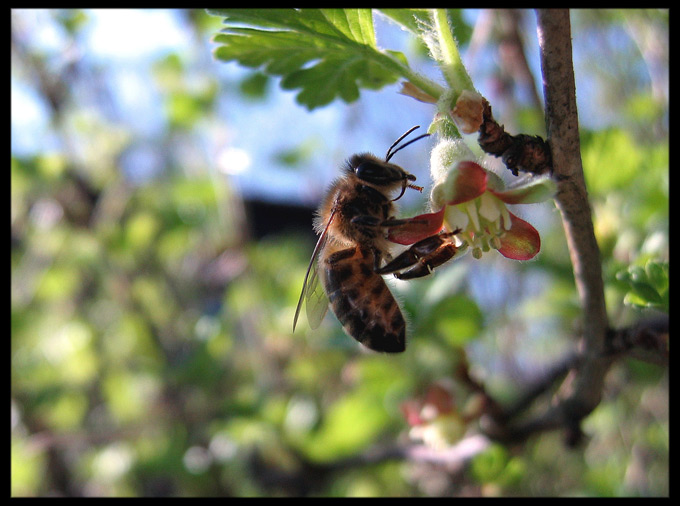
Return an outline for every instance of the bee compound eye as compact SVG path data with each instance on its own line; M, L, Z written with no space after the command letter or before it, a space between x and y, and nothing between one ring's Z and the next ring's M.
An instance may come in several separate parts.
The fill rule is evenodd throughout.
M367 181L371 181L378 178L384 177L385 173L385 168L378 164L374 162L370 161L363 161L355 168L355 172L358 177L362 179Z
M399 173L394 169L392 167L369 160L365 160L355 167L355 173L361 180L378 185L387 185L404 179L404 175Z

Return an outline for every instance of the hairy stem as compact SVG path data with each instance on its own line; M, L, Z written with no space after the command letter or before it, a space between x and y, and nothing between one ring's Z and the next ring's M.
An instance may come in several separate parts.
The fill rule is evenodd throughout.
M411 69L408 65L404 65L395 58L383 52L378 53L372 52L367 52L366 56L370 58L387 69L407 79L412 84L437 100L444 91L443 87L421 74Z
M458 46L453 36L447 13L445 9L433 9L431 14L440 50L440 56L442 60L440 63L441 69L451 88L458 93L465 89L474 90L473 84L463 64L458 50Z

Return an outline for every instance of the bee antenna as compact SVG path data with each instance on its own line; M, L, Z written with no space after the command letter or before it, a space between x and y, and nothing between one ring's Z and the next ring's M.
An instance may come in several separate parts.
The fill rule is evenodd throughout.
M403 134L391 145L387 151L385 158L387 162L394 154L395 153L391 153L392 149L397 145L406 137L412 132L420 127L421 126L417 125L411 128Z
M386 154L385 161L388 162L397 152L411 144L425 137L427 137L431 134L424 134L409 141L403 145L392 151L401 141L416 129L421 127L418 125L413 127L406 132L402 135L391 145Z

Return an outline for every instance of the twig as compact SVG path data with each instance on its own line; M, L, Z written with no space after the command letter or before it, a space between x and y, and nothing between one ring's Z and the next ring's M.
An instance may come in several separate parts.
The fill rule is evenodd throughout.
M491 106L487 100L483 99L482 123L479 130L478 144L485 152L501 158L506 166L516 177L520 171L538 175L552 172L552 163L549 145L539 136L532 136L524 134L512 135L505 132L504 127L494 119Z
M599 248L596 241L581 160L572 53L569 11L561 9L538 9L537 15L546 108L546 124L553 163L553 173L558 182L558 189L555 199L561 213L574 273L575 280L583 311L583 327L584 363L575 386L574 396L584 399L589 407L594 408L598 403L602 386L610 361L602 358L608 326Z
M549 368L542 378L533 385L528 387L514 403L502 410L498 415L494 416L494 420L498 423L506 423L525 411L541 396L552 389L555 384L565 376L573 369L578 368L581 361L581 356L577 353L569 353Z
M583 314L580 368L572 369L563 385L557 402L537 417L506 428L501 438L505 440L519 441L536 432L562 427L568 427L573 441L580 432L579 422L599 404L606 374L613 360L612 356L604 352L608 327L599 249L595 237L581 160L573 67L569 12L562 9L538 9L537 15L546 108L546 124L551 155L553 174L559 186L555 199L561 213Z
M620 356L624 353L634 358L662 366L668 366L669 354L668 342L669 336L669 317L665 314L640 321L629 327L610 330L607 337L607 349L610 354Z
M323 489L325 485L336 473L351 469L378 464L393 460L434 464L453 469L461 467L471 459L488 448L491 442L485 435L476 434L463 439L454 445L443 449L435 449L425 445L416 443L387 445L373 447L359 454L322 463L311 461L306 456L291 448L288 449L298 463L292 470L282 469L265 461L259 450L254 450L247 459L251 474L265 490L284 490L293 495L306 496Z

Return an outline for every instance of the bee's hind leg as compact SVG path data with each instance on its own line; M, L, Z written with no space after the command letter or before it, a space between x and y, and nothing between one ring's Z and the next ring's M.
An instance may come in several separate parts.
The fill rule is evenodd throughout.
M458 249L451 237L459 231L444 233L437 234L426 238L414 244L409 248L384 266L375 271L380 275L392 273L399 279L411 279L425 276L431 273L434 268L446 262L455 256Z

